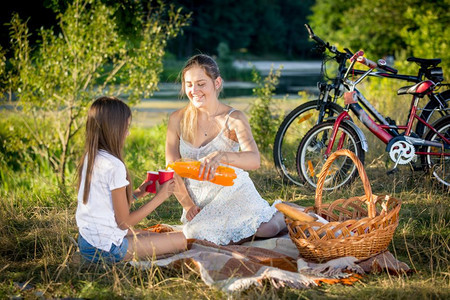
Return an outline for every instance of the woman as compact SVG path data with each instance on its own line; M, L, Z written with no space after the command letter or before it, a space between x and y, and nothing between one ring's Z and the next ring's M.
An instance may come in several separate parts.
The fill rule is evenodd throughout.
M260 155L247 119L243 113L219 101L218 96L222 88L222 81L217 64L211 57L201 54L189 59L181 72L182 91L189 99L189 103L183 108L172 113L169 120L166 142L166 164L182 158L202 161L200 174L204 174L204 180L212 179L218 166L222 164L233 166L237 174L234 186L225 187L208 182L176 177L176 187L174 193L184 208L182 220L185 225L183 231L187 238L203 239L222 245L241 242L254 235L258 237L272 237L285 227L284 218L277 210L262 199L245 170L254 170L260 167Z

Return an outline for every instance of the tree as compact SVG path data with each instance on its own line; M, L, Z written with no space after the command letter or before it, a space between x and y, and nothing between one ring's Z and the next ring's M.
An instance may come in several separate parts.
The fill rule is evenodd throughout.
M281 9L281 14L285 25L286 35L285 42L280 45L279 51L282 52L283 49L289 57L307 57L311 56L310 48L311 48L306 28L304 26L307 16L311 14L310 8L314 2L313 0L305 0L301 1L295 0L284 0Z
M438 57L443 59L443 67L448 69L448 42L450 18L448 12L450 5L450 0L436 1L396 0L381 0L377 1L367 0L360 0L356 6L353 2L345 1L319 0L312 8L313 13L309 18L314 32L325 40L349 48L353 51L364 50L367 56L375 60L387 55L392 55L404 57L413 55L425 58L434 58Z
M450 29L450 16L448 12L450 5L450 0L443 1L429 2L422 2L421 5L411 6L405 11L405 18L409 20L411 26L406 26L401 30L400 34L408 46L405 52L409 55L426 58L441 58L443 62L439 65L445 70L443 74L447 74L448 81L448 72L450 72L450 47L449 43Z
M329 41L331 43L335 43L346 39L340 36L340 32L345 28L342 24L345 20L345 12L354 4L350 1L321 0L319 0L311 7L312 15L308 16L309 23L315 33L325 41ZM345 47L350 47L350 46L344 43Z
M204 53L215 54L219 44L224 43L228 45L232 53L245 52L262 55L273 54L280 54L284 56L295 57L309 54L303 46L308 42L306 30L303 25L310 10L313 0L300 1L296 0L213 0L174 0L174 2L192 12L192 26L187 27L184 35L171 42L170 49L179 57L185 57L199 51Z
M260 6L254 3L254 0L177 0L174 1L187 10L192 12L192 26L185 29L185 34L177 39L176 48L178 52L178 56L189 56L198 51L210 54L216 54L216 49L221 42L226 43L233 50L243 48L247 48L251 42L251 38L257 27L257 21L256 8Z
M7 72L6 78L13 78L10 88L17 92L18 104L23 111L23 117L30 121L24 122L33 138L34 152L46 159L57 175L61 184L65 183L67 163L75 154L73 139L83 127L86 110L93 99L105 93L114 96L127 96L132 104L142 97L148 97L157 89L158 77L162 70L162 60L167 41L177 35L190 17L172 6L168 7L162 2L158 1L155 7L150 7L148 16L139 18L140 23L133 39L120 34L114 15L116 9L94 0L77 0L67 5L67 9L58 12L58 31L42 28L39 33L40 39L37 49L31 49L27 24L21 20L18 15L14 15L10 23L12 48L11 70Z
M0 94L4 94L6 92L6 88L7 82L5 77L6 69L6 59L5 52L6 52L0 45Z

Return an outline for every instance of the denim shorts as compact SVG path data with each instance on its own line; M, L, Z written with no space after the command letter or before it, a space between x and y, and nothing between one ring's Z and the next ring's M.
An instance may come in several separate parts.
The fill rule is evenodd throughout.
M100 261L107 263L116 263L122 261L127 252L128 246L128 239L124 238L122 244L119 246L112 244L110 251L105 251L97 248L88 243L79 233L78 238L78 245L80 252L81 256L87 261L96 263Z

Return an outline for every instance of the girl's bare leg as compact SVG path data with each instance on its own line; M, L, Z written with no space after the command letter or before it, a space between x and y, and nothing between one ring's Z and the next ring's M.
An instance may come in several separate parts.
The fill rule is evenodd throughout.
M129 243L127 254L125 255L124 260L139 259L151 259L156 256L164 254L173 254L187 250L187 243L184 234L181 232L157 233L145 231L137 231L139 232L129 233L126 237Z
M262 237L266 238L268 237L272 237L276 235L282 230L286 228L286 225L284 219L284 215L280 212L276 212L278 213L275 213L271 220L265 223L262 223L258 229L255 234L256 237Z

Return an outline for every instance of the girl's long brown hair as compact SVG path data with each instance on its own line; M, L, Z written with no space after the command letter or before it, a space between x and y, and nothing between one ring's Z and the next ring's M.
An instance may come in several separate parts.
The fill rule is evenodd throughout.
M214 59L207 55L203 54L199 54L190 58L186 63L181 72L181 83L182 85L180 93L181 95L185 95L185 73L193 67L201 67L210 78L214 81L220 76L220 71L218 66ZM197 110L191 102L184 108L183 117L181 121L180 127L181 135L183 139L189 142L193 142L195 138L197 123ZM220 93L222 85L217 92Z
M87 155L87 165L86 174L83 197L83 203L86 204L88 199L94 163L98 150L104 150L117 158L123 162L123 149L127 131L131 117L131 109L122 101L113 97L100 97L93 102L88 112L86 127L86 136L84 153L78 165L78 188L80 188L82 176L82 172L85 159ZM126 193L129 206L131 202L131 190L132 184L127 171L127 179L130 183L126 188Z

